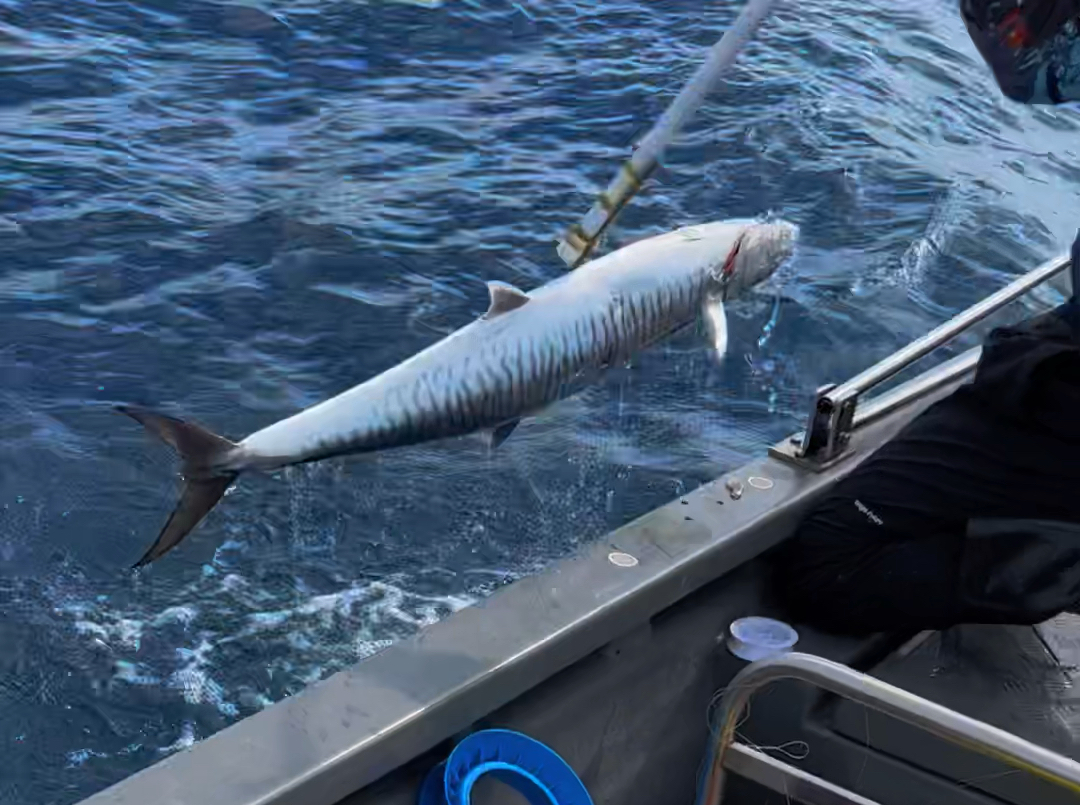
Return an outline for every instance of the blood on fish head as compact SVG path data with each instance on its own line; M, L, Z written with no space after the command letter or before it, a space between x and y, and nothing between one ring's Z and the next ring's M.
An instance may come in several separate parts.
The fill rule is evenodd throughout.
M747 220L718 222L698 227L703 240L712 241L719 253L715 257L717 278L724 282L725 296L729 298L768 279L786 261L791 257L798 234L797 226L784 220L760 221Z

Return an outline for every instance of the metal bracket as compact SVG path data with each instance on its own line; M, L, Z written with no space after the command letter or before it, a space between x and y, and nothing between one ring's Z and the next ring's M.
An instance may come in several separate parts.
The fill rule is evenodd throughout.
M806 457L802 453L804 438L804 433L798 433L768 448L768 456L807 471L817 473L825 471L855 454L854 450L846 449L829 460L821 460L817 457Z
M831 463L847 450L854 421L855 410L858 402L858 396L834 397L832 393L838 388L834 383L819 388L816 393L811 414L801 447L801 457L812 460L818 464Z
M836 385L830 384L818 388L806 430L768 449L770 456L813 472L822 472L852 454L848 447L853 428L857 398L837 402L831 395Z

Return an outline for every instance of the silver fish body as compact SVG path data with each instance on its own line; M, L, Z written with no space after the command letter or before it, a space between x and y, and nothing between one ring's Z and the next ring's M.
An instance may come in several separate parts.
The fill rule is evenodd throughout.
M372 451L491 429L536 411L559 399L575 378L589 370L620 363L657 340L695 320L707 297L728 298L768 277L789 253L795 232L787 223L715 222L645 239L595 260L527 294L496 285L489 313L385 372L341 394L244 438L225 462L227 469L264 469L343 454ZM722 270L738 244L733 266L725 277ZM500 308L500 299L520 302L516 307Z
M241 471L270 469L346 454L368 452L489 430L499 442L521 419L560 399L584 373L622 362L654 342L694 321L705 305L717 305L766 279L790 256L798 230L790 223L737 220L702 224L645 239L603 256L528 293L500 283L490 283L491 303L487 314L388 370L336 396L254 433L235 444L189 423L134 408L122 409L173 445L182 456L187 484L182 500L157 541L138 564L150 562L178 543L202 518Z

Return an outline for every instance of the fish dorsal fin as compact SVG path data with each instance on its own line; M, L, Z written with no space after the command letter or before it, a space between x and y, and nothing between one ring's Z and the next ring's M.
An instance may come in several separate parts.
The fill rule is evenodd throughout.
M491 281L487 283L490 295L490 305L484 317L489 319L518 308L527 303L530 299L523 291L510 284L498 281Z

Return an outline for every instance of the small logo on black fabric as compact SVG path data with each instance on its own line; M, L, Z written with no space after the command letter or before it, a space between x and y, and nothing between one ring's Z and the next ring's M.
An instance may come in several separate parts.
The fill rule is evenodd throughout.
M884 521L875 513L859 500L855 499L854 503L856 508L869 519L873 523L880 526L884 524Z

